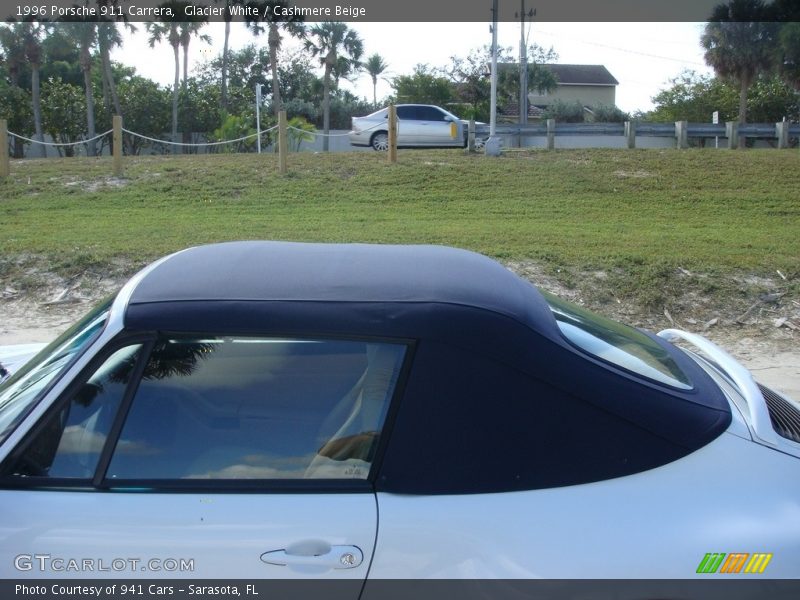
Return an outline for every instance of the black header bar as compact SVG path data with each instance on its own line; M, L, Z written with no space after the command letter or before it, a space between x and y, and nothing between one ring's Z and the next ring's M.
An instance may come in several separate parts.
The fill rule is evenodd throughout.
M288 2L252 2L245 6L233 6L232 21L284 19L299 15L307 22L327 21L416 22L488 22L492 20L492 0L316 0L292 0ZM85 20L126 20L132 22L206 20L210 22L225 21L226 0L199 0L166 2L159 0L42 0L36 1L0 0L0 12L5 19L46 21ZM535 22L701 22L707 20L713 8L721 0L526 0L525 11L536 8ZM499 0L498 21L517 22L522 0Z

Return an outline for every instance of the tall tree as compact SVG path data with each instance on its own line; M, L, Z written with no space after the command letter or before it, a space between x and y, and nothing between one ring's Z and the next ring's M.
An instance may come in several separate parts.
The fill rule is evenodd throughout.
M375 53L369 57L365 63L364 68L372 79L373 87L373 105L377 108L377 98L376 93L378 77L384 73L389 66L379 54Z
M101 68L104 96L104 104L109 114L113 106L113 113L123 117L122 107L118 95L110 58L110 53L113 48L121 46L123 41L116 22L100 20L97 24L98 45L101 61ZM124 26L132 32L136 31L135 26L124 21Z
M185 2L173 1L159 5L165 8L171 8L172 19L161 22L147 22L146 26L149 36L148 41L151 48L165 40L173 50L174 66L174 74L172 108L172 123L171 136L173 142L177 142L178 122L178 106L180 83L180 59L181 37L180 27L184 12Z
M3 52L2 61L8 74L10 86L9 95L10 104L15 110L17 118L12 119L19 123L26 121L31 117L29 112L27 119L22 118L20 107L16 101L24 98L27 104L27 92L20 87L20 75L26 63L23 34L23 28L18 25L13 24L0 27L0 46ZM22 158L24 154L24 144L20 138L14 136L14 147L13 154L15 158Z
M224 110L228 110L228 67L230 55L229 43L230 39L231 23L233 16L231 10L231 6L243 4L243 0L214 0L215 3L224 3L223 19L225 24L223 48L221 66L221 84L220 107Z
M452 56L450 64L446 72L455 85L455 91L458 101L470 105L469 117L480 120L489 120L490 102L490 80L487 76L487 65L491 63L491 47L487 45L479 48L472 49L466 57ZM510 52L510 48L502 48L498 49L498 62L511 62L513 58Z
M453 83L446 77L439 74L427 65L419 64L414 67L413 74L394 77L392 81L392 86L395 92L395 99L402 103L412 103L433 104L443 106L453 102L455 91Z
M180 42L183 52L183 88L185 91L188 80L188 50L192 37L196 37L207 44L211 44L211 38L206 34L199 33L207 21L204 17L195 17L194 20L185 20L179 24ZM188 19L188 17L183 18Z
M533 91L538 95L555 90L558 85L558 79L547 65L558 62L558 55L552 47L546 49L536 44L531 44L526 51L527 55L526 76L524 80L526 84L526 95ZM519 63L514 61L509 49L499 48L499 59L509 58L512 62L499 65L498 72L498 105L509 103L522 108L520 88L521 82ZM521 121L527 122L527 117L520 115ZM488 59L492 60L490 54Z
M74 21L62 23L61 27L65 28L72 39L79 49L80 55L80 64L84 79L84 85L87 131L87 136L91 140L87 145L87 155L96 156L96 141L92 139L96 136L95 121L95 112L92 73L93 61L92 50L97 40L97 30L96 23L91 21Z
M335 86L340 78L345 78L358 71L363 50L363 42L356 32L348 28L347 24L340 22L321 22L311 28L305 42L305 47L314 57L318 57L324 69L323 86L323 129L325 137L323 137L323 151L328 151L329 147L330 113L330 95L332 83Z
M258 19L248 17L247 24L256 36L268 30L268 42L272 83L272 101L273 109L276 119L282 108L278 71L278 55L282 42L281 30L282 30L297 38L303 38L305 31L301 16L282 16L290 4L287 0L268 0L264 2L251 2L247 5L258 7Z
M18 25L22 28L22 37L25 55L31 70L31 85L32 105L34 121L35 137L39 142L38 147L40 156L46 158L47 154L43 136L41 106L40 71L43 57L42 48L42 36L46 34L46 27L43 23L24 22Z
M780 23L777 42L777 54L776 59L778 70L785 82L800 91L800 4L795 0L775 0L772 6L774 19Z
M777 25L767 20L771 17L764 3L760 0L732 0L728 3L716 5L701 37L701 44L705 50L705 60L714 70L718 76L736 83L739 87L739 123L746 123L747 99L748 91L755 78L772 67L775 55L774 44Z
M26 62L24 47L23 29L17 25L5 25L0 28L0 46L3 52L2 61L7 71L9 78L12 87L19 87L20 74Z
M670 87L664 89L652 98L655 108L646 117L647 121L672 122L683 120L694 122L709 122L714 111L719 111L720 122L737 118L739 89L737 85L723 79L709 75L700 75L692 71L685 71L672 80ZM751 121L761 123L774 123L786 117L793 120L798 118L800 97L774 73L766 73L755 79L749 91L747 112Z
M269 55L268 48L258 48L253 44L249 44L238 50L231 50L228 57L227 74L227 108L222 110L233 115L241 115L245 113L254 113L253 98L253 91L256 83L264 84L267 80L265 71L269 65ZM218 55L211 60L197 67L195 74L200 86L216 90L218 105L221 88L221 69L222 55Z
M119 99L110 56L111 50L122 45L123 41L117 26L119 21L131 32L136 32L136 27L128 22L128 16L122 5L126 0L93 0L97 6L96 28L97 44L100 56L101 79L103 94L103 105L109 115L114 114L123 116L121 103Z

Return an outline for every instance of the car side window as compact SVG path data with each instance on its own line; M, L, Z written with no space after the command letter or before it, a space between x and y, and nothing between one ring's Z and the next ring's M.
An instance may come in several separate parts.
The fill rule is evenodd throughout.
M396 110L398 119L409 120L415 120L419 119L417 108L419 107L411 106L398 106Z
M428 106L418 107L418 119L422 120L438 122L443 122L447 120L445 115L446 114L434 107Z
M365 479L369 473L390 400L396 384L405 349L404 345L347 341L299 340L213 336L158 340L144 370L106 474L107 483L132 480Z
M37 477L78 479L89 480L93 478L98 462L131 376L141 345L131 345L116 351L66 400L57 405L34 432L30 443L25 443L21 454L3 469L5 475L13 477Z

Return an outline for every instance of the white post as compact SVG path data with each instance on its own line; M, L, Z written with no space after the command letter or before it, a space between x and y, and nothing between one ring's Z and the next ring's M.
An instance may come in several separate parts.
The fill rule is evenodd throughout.
M712 124L718 125L719 121L719 111L713 111L712 116ZM715 135L715 149L719 149L719 137Z
M256 106L257 135L257 153L260 154L261 152L261 139L260 116L261 92L262 84L257 83L255 84Z
M776 123L777 149L784 149L789 147L788 140L789 140L788 131L789 130L788 123L784 116L784 121Z
M490 88L491 92L490 101L490 136L485 145L485 154L489 156L500 156L500 142L496 135L497 82L497 59L498 15L498 0L493 0L492 17L492 51Z

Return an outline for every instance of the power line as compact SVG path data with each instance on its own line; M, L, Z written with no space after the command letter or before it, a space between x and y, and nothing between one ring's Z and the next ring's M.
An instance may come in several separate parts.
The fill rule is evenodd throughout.
M693 61L643 52L628 49L586 40L573 38L545 31L540 31L541 34L558 39L562 39L617 51L629 54L643 56L649 58L653 58L702 67L706 67L707 65Z

